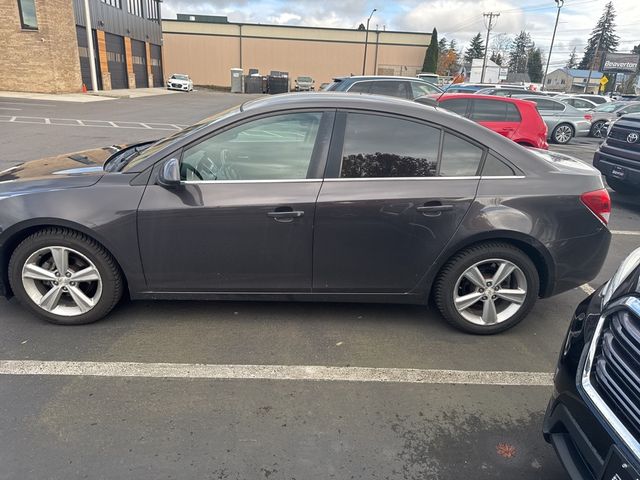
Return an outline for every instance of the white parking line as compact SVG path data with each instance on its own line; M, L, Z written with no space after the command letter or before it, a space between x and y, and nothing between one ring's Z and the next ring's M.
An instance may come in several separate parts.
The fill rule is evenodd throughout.
M454 384L500 386L534 386L547 387L552 385L552 374L544 372L477 371L415 369L395 368L342 367L281 365L229 365L162 363L43 361L32 360L0 360L0 375L76 376L121 377L255 380L294 381L316 381L341 382L435 384Z
M0 101L0 105L8 104L15 105L35 106L38 107L55 107L55 105L51 104L40 104L36 103L18 102L4 101Z
M636 231L627 231L623 230L619 231L613 230L610 232L614 235L621 235L636 236L640 236L640 232Z
M9 110L16 111L20 111L23 109L17 108L12 108L4 107L0 107L0 110Z
M41 124L60 126L71 126L90 127L107 128L149 129L170 131L179 130L187 125L156 123L145 123L141 122L125 121L88 120L61 118L53 118L22 116L16 116L0 115L0 122L18 123Z

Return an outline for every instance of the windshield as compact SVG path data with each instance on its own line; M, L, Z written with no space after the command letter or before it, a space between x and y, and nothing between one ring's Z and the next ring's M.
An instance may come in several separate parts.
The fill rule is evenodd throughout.
M237 113L241 110L238 105L212 116L206 118L197 123L187 127L160 140L152 144L146 148L128 157L126 162L121 165L120 171L125 171L132 168L174 142L187 136L203 127L205 127Z
M183 80L188 80L188 76L186 75L179 74L175 74L171 76L172 79Z
M308 82L308 83L312 82L312 78L307 76L301 76L303 77L298 77L298 81L301 82Z
M598 112L613 112L623 107L625 105L618 103L605 103L596 107L594 110Z

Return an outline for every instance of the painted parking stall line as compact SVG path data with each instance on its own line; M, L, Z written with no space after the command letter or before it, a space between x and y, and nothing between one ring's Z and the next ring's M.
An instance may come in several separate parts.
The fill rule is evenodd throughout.
M19 123L36 124L60 126L67 126L105 128L156 130L174 131L179 130L187 126L178 124L125 121L97 120L40 117L0 115L0 123Z
M633 231L617 230L613 230L612 229L611 234L616 235L638 236L640 236L640 231Z
M524 386L547 387L552 385L552 374L544 372L482 371L443 370L391 368L347 367L279 365L230 365L163 363L47 361L30 360L0 360L0 375L75 376L117 377L208 379L262 380L281 381L312 381L374 383L450 384L501 386Z

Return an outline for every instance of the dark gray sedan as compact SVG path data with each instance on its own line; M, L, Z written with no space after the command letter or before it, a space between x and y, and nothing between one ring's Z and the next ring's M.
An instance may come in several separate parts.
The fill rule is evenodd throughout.
M26 307L57 324L78 324L96 321L114 308L126 290L132 299L227 299L386 302L427 304L431 297L449 323L468 332L490 334L510 328L525 317L538 297L547 297L575 287L594 278L603 264L611 237L606 225L611 205L598 171L570 157L528 150L462 117L412 102L378 96L322 93L285 95L253 101L222 113L157 142L102 149L35 161L0 172L0 287L5 296L15 295Z

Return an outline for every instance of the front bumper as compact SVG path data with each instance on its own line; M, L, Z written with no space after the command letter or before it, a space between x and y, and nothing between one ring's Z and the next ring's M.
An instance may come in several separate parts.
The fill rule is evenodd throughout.
M640 187L640 164L634 164L634 162L623 158L619 158L600 152L595 152L593 164L605 177L617 179L635 187Z
M582 370L582 359L590 344L589 340L593 333L592 329L600 316L601 288L580 304L576 310L559 360L554 382L555 386L553 395L548 405L543 426L544 439L552 444L561 462L572 480L637 480L640 476L640 459L634 457L612 430L608 427L605 419L583 398L584 392L578 388ZM621 468L624 463L627 467Z
M180 84L167 84L167 89L172 90L176 90L187 91L189 90L189 86L185 84L186 85Z

